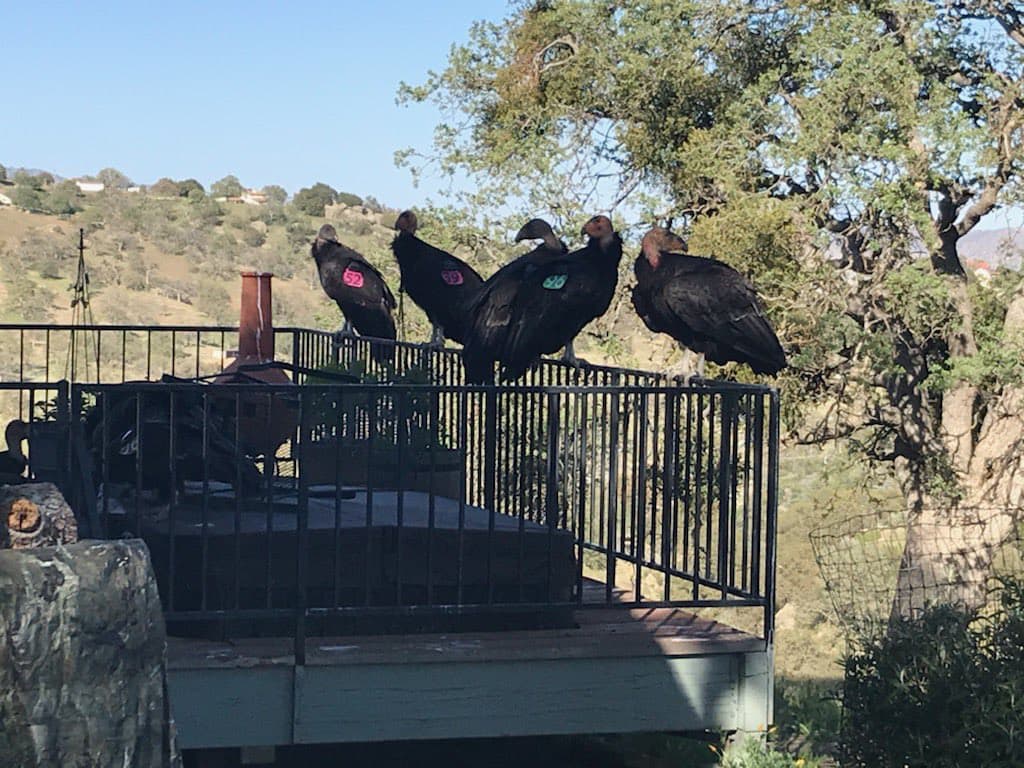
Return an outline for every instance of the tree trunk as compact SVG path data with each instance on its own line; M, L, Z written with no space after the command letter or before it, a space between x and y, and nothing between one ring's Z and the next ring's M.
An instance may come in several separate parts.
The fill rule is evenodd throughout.
M67 768L93 768L97 766L145 766L149 768L179 768L165 679L165 631L157 587L145 545L139 540L104 542L81 542L62 547L0 551L0 764L7 766L63 766Z
M0 486L0 548L20 549L69 544L77 541L77 524L72 511L59 490L50 482Z
M921 473L906 487L908 502L908 529L892 610L893 616L909 617L920 611L927 603L947 603L974 610L984 604L995 557L1000 547L1014 534L1024 496L1024 387L1007 386L989 402L979 429L979 394L977 388L961 382L945 394L942 404L942 440L948 461L958 481L961 494L957 501L933 498L925 488L930 478ZM1024 332L1024 292L1011 301L1004 324L1005 338L1010 341Z

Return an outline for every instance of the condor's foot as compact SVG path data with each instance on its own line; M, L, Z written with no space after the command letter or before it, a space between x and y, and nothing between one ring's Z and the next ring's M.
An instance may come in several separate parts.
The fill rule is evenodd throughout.
M584 359L576 356L574 350L572 342L569 342L565 347L562 354L561 361L576 368L580 368L591 364Z

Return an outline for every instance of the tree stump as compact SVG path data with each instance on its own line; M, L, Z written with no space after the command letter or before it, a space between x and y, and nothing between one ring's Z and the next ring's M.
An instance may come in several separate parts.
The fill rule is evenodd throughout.
M69 544L77 541L77 525L73 512L56 486L50 482L0 486L0 548L22 549Z
M139 540L77 542L68 546L0 551L0 766L15 768L120 768L127 766L150 768L180 768L166 687L165 630L157 587L146 546Z

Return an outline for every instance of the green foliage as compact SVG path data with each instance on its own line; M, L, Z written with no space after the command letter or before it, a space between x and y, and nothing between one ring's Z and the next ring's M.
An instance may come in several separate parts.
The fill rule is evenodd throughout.
M81 209L81 201L82 195L76 183L70 180L66 180L51 187L42 201L42 209L48 212L60 215L70 215Z
M119 170L112 168L105 168L96 173L96 180L104 184L105 190L122 190L132 186L132 180Z
M282 187L278 185L267 185L260 190L267 196L269 202L279 205L283 205L286 201L288 196L286 190Z
M337 192L327 184L319 182L311 187L300 189L293 199L293 204L296 209L310 216L323 217L325 206L334 203L337 198Z
M919 260L888 272L885 276L885 284L890 296L891 311L899 320L901 326L913 335L921 346L929 346L930 341L942 341L951 331L959 319L951 288L955 278L937 274L931 268L927 261Z
M196 180L191 178L178 182L178 192L179 196L191 199L199 199L205 196L205 191L203 185Z
M737 745L726 751L720 764L722 768L815 768L820 764L816 760L804 758L794 758L786 753L777 751L767 746L759 739L752 737L744 739Z
M795 680L775 678L775 703L776 741L782 744L796 746L800 754L806 756L834 744L841 728L841 698L833 683L826 684L815 680Z
M8 293L4 308L11 321L35 323L49 321L51 314L51 308L56 297L55 293L42 285L29 274L23 270L17 270L10 276L10 280L7 284Z
M3 181L7 180L7 171L6 167L0 164L0 181Z
M847 656L843 697L844 719L839 743L844 765L880 768L1016 765L1024 764L1024 710L1020 705L1024 690L1024 585L1009 580L999 592L998 607L989 615L964 613L948 607L929 608L920 618L893 621L884 637L866 639L861 649Z
M235 197L240 196L244 191L244 187L235 175L228 175L217 181L212 184L210 190L210 195L214 197Z
M20 171L15 177L15 187L10 197L14 205L29 210L41 210L44 193L42 180L37 176L31 176Z
M148 194L160 197L175 197L182 196L180 185L169 178L163 177L147 188Z
M347 192L338 192L336 195L335 202L350 206L361 206L363 203L363 199L357 195Z

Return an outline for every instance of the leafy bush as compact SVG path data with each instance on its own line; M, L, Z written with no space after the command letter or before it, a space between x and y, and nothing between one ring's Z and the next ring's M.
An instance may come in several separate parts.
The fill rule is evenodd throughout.
M293 204L296 209L310 216L320 217L324 216L324 209L326 205L334 203L338 193L326 183L318 182L311 187L300 189L293 199Z
M338 192L335 199L335 202L351 206L359 206L363 204L363 199L357 195L347 192Z
M844 765L883 768L962 766L1024 765L1024 662L1024 584L1008 581L999 592L998 607L988 615L967 613L948 607L932 608L916 619L895 621L884 636L864 641L863 649L848 656L845 662L844 715L839 748Z
M815 761L804 758L795 758L785 753L774 750L757 738L746 738L740 743L726 751L721 762L722 768L812 768L819 764Z

